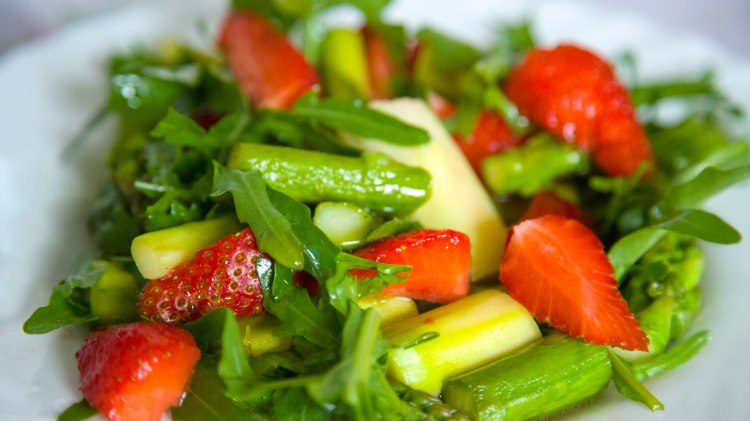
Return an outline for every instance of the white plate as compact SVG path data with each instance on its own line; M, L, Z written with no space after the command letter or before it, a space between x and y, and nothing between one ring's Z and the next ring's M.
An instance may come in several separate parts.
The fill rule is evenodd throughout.
M103 67L109 55L135 44L153 45L165 37L200 40L197 22L202 21L215 28L224 7L224 1L157 1L132 7L82 23L6 55L0 63L0 114L0 283L0 419L50 419L79 398L74 353L80 345L80 332L67 328L48 335L28 336L21 333L21 324L35 307L45 304L52 284L66 275L88 246L84 227L87 204L106 175L103 159L112 127L100 129L93 137L101 140L69 165L59 159L65 143L104 102L106 85ZM457 2L419 0L395 4L388 16L412 25L427 22L475 42L487 42L495 22L531 15L542 42L577 41L609 56L628 50L636 52L642 72L650 76L696 73L710 66L718 67L720 84L732 98L750 110L750 63L728 56L721 48L697 36L675 32L639 17L572 1L542 1L529 3L464 0ZM750 419L750 367L745 356L750 346L750 319L746 314L746 297L750 297L750 247L746 244L729 247L708 247L708 266L704 281L705 309L695 323L694 330L710 328L714 340L693 361L675 371L647 382L647 386L666 404L666 411L655 414L609 390L595 402L569 414L569 418L624 420ZM709 206L746 234L750 233L750 221L747 217L747 186L724 193Z

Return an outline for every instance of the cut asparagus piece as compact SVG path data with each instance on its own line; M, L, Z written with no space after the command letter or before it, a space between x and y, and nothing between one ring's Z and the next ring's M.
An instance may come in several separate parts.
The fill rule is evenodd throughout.
M433 394L439 393L443 380L478 367L511 353L539 339L541 335L538 326L526 309L508 295L496 289L489 289L437 308L420 315L386 327L382 330L383 336L394 348L389 352L389 376L416 389Z
M360 243L370 232L375 226L375 222L372 216L364 209L351 203L343 202L322 202L316 206L313 218L313 223L319 228L337 245L347 250Z
M107 261L96 261L94 266L103 266L105 270L97 284L90 289L90 307L92 315L98 316L98 323L105 324L122 323L136 320L138 316L136 308L139 286L134 276L118 264Z
M257 144L239 143L232 147L227 165L231 168L243 171L259 171L268 185L300 201L308 203L318 203L326 201L349 202L388 215L402 215L411 213L429 199L431 187L430 174L425 169L402 164L383 154L373 152L364 154L360 157L352 157L287 147Z
M447 381L443 390L446 403L469 415L473 420L501 420L505 421L534 419L553 414L596 395L606 388L612 377L612 369L606 348L581 342L559 334L552 334L530 349L516 355L495 362L480 369Z
M374 295L360 298L357 303L362 309L375 308L380 314L382 327L414 317L419 314L416 304L411 298L398 296L384 296Z
M385 113L393 115L413 125L427 130L430 135L430 143L416 146L401 146L370 139L348 137L344 140L351 146L366 150L382 152L405 164L423 167L432 175L433 194L428 201L413 213L412 217L426 228L451 229L466 233L471 238L472 256L472 279L476 280L488 277L497 273L505 243L506 229L494 204L459 148L434 114L422 100L403 98L392 100L371 102L371 107Z
M283 351L289 348L292 340L292 336L276 336L272 333L280 324L278 320L270 315L260 314L239 319L238 322L242 336L243 345L246 354L257 357L269 352Z
M219 218L190 223L162 230L142 234L134 239L131 246L131 253L140 272L144 278L149 279L161 278L171 269L180 264L191 260L196 252L214 243L224 236L240 231L243 227L234 216L230 215Z

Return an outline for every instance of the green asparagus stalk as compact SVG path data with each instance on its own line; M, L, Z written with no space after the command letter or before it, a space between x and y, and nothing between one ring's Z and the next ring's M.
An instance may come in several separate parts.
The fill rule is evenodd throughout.
M90 290L90 307L92 315L98 317L99 324L106 324L121 323L136 320L138 316L136 309L139 286L134 276L116 263L107 261L96 261L94 265L106 268L98 281Z
M387 296L373 295L359 298L356 303L363 309L373 308L380 313L381 321L381 327L385 327L394 323L402 321L418 315L418 310L415 302L411 298L396 296Z
M243 227L234 216L230 215L219 218L185 224L179 226L143 234L133 240L131 248L132 255L139 270L143 277L147 279L156 279L162 277L172 268L191 259L197 251L214 243L224 236L241 230Z
M375 227L375 221L372 215L362 208L353 204L345 202L323 202L316 206L313 218L313 223L319 228L337 245L347 250L357 246Z
M556 140L547 135L541 135L533 138L524 145L487 158L482 162L482 173L489 189L496 194L518 194L528 197L549 186L556 178L586 172L589 166L588 156L583 152L572 146Z
M348 202L387 215L403 215L411 213L429 198L431 191L431 178L429 173L421 168L401 164L382 154L366 152L360 157L350 157L285 147L258 144L238 143L232 147L228 161L228 167L244 171L259 171L265 180L271 187L300 201L310 203L318 203L326 201Z
M383 337L394 347L389 353L389 376L413 388L433 394L439 393L443 380L486 364L538 340L541 335L536 323L527 310L508 295L496 289L489 289L437 308L396 324L392 324L382 329Z
M274 352L283 351L287 349L291 346L292 336L277 336L272 333L280 324L278 320L270 315L260 314L239 319L238 323L242 337L243 346L245 353L254 357L258 357L269 352Z
M552 334L547 336L538 344L530 349L508 358L502 359L470 373L448 380L442 390L446 402L476 420L501 420L505 421L533 419L556 413L598 394L607 387L612 377L612 369L606 348L571 339L560 334Z

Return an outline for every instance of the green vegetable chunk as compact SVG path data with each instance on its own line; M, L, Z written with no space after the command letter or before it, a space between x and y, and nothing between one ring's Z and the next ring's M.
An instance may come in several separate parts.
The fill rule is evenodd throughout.
M321 64L327 93L332 97L354 98L367 99L370 95L370 90L367 69L367 60L362 37L359 32L350 29L339 28L329 31L321 45ZM341 57L346 57L345 61Z
M612 368L605 348L570 339L561 335L553 334L544 338L539 344L524 352L495 362L480 369L447 381L443 389L443 394L447 403L477 420L525 420L553 414L596 395L606 388L612 377Z
M134 276L116 263L105 261L96 261L94 265L106 268L97 284L90 289L90 306L92 315L97 316L101 324L121 323L136 320L138 316L136 308L139 286Z
M313 218L313 223L319 228L338 246L348 250L353 248L360 244L375 227L376 222L373 218L365 209L347 202L323 202L316 206Z
M530 140L524 145L487 158L482 162L482 173L489 189L496 194L518 194L529 197L546 188L558 177L585 173L589 167L589 163L587 155L571 145L556 140L547 135L540 135Z
M232 148L228 162L228 167L244 171L259 171L269 186L300 201L310 203L318 203L326 201L336 201L347 202L388 215L403 215L411 213L426 201L431 193L431 176L424 169L401 164L380 153L365 153L358 158L336 155L314 151L267 145L239 143Z
M510 354L538 340L541 336L539 329L528 311L508 295L496 289L488 289L395 324L391 324L382 329L383 337L394 347L389 353L389 376L415 389L434 394L439 393L443 380L468 371Z
M140 272L145 279L156 279L162 277L172 268L191 259L197 251L210 245L227 235L240 231L243 227L234 216L222 216L224 217L189 223L174 227L142 234L133 240L131 248L131 253Z

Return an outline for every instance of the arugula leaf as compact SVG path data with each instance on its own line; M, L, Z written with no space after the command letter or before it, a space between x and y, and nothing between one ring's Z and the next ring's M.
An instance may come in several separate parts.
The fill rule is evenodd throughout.
M644 227L629 234L618 240L610 249L608 253L608 257L614 268L615 279L620 283L630 267L659 241L665 233L664 230L652 227Z
M291 111L292 115L305 118L330 127L358 136L382 140L394 144L410 146L424 144L430 141L428 133L423 129L407 124L396 118L368 107L360 100L341 99L333 98L318 100L310 100L311 96L299 100Z
M335 348L340 342L338 335L341 326L332 308L318 308L312 302L309 295L305 289L297 287L293 281L293 271L276 262L273 269L273 278L270 289L264 289L264 308L280 320L281 324L274 332L277 336L301 336L312 343L324 348Z
M106 269L105 265L97 265L93 262L89 262L57 285L52 290L48 305L37 309L26 321L23 326L24 332L31 334L38 334L47 333L64 326L75 324L81 324L97 320L97 316L91 314L86 295L86 290L96 285Z
M319 405L311 399L303 387L290 388L274 391L273 398L274 403L270 411L269 415L271 419L279 421L324 421L332 419L331 410L323 406Z
M696 237L702 240L722 244L735 244L741 241L741 234L734 228L719 217L711 213L697 209L690 209L681 212L669 219L658 224L657 226L671 231Z
M695 208L703 204L705 200L739 182L750 178L750 165L747 165L727 170L723 170L712 167L706 168L702 171L696 177L689 181L674 187L665 192L665 196L653 207L651 213L658 216L663 215L668 215L671 211Z
M82 398L82 400L71 405L58 415L57 421L82 421L87 420L96 416L100 413L98 410L90 406L86 400Z
M616 387L620 393L630 399L645 405L653 412L664 409L664 405L640 383L630 371L626 365L611 349L607 350L613 370L613 380Z
M236 142L242 132L249 122L248 117L244 114L231 114L224 117L216 123L207 131L192 118L178 112L170 107L166 115L151 132L151 135L157 138L163 138L168 144L192 148L199 151L207 157L212 158L220 148Z
M181 405L171 409L172 420L177 421L203 420L210 421L227 421L240 420L259 421L267 419L249 410L244 409L224 394L224 386L220 378L212 368L207 367L203 361L197 364Z
M323 376L307 384L308 394L319 403L333 403L341 401L347 404L352 410L354 419L377 419L380 415L395 410L381 397L385 392L382 382L378 382L378 377L385 379L385 364L379 361L385 355L387 348L379 333L380 316L377 310L369 309L364 311L353 307L347 318L344 328L340 361ZM385 388L391 388L385 382Z
M269 197L269 190L261 175L257 172L243 172L225 168L215 163L217 171L212 195L219 196L228 192L233 194L238 219L242 222L248 223L257 239L260 250L268 253L275 259L284 265L296 270L302 269L304 265L303 246L301 242L295 235L288 219L274 206Z
M269 198L277 210L283 214L289 222L291 230L300 242L301 251L304 257L304 270L321 282L336 273L336 258L341 250L312 222L311 209L298 201L278 191L268 188Z

